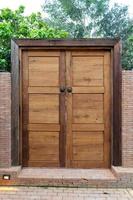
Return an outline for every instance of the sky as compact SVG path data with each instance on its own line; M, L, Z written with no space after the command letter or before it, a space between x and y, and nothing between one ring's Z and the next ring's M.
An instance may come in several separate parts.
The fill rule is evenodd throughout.
M41 5L46 1L44 0L29 0L31 1L25 0L0 0L0 9L3 8L7 7L13 9L17 9L19 5L24 5L26 7L25 12L26 15L33 13L31 12L36 12L40 11L41 13ZM130 16L132 16L133 18L133 0L109 0L111 1L111 5L113 5L115 3L123 4L124 5L128 5L129 7L129 12Z

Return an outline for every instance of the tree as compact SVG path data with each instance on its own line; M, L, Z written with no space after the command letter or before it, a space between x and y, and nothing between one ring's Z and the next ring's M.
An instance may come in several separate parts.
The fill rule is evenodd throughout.
M133 68L133 34L130 36L129 37L123 44L122 59L122 65L125 70L132 70Z
M60 29L52 28L47 25L44 21L40 13L34 13L29 16L24 16L24 9L26 9L22 6L20 6L17 10L13 11L7 8L5 9L0 10L0 70L6 70L10 71L11 64L10 61L10 52L11 54L10 44L11 38L66 38L68 34L68 33Z
M99 29L97 33L97 34L102 36L103 37L111 37L111 38L115 37L119 37L122 41L122 65L123 69L133 69L133 28L133 20L129 18L128 11L128 7L126 6L121 6L117 4L114 5L114 6L105 13L103 14L103 18L98 25Z
M108 9L104 14L103 12L103 17L99 23L97 24L99 29L96 34L104 37L120 37L121 39L125 39L127 36L130 22L129 20L128 11L128 7L126 6L121 6L117 4L116 4L110 9Z
M96 25L101 19L103 14L108 8L108 4L109 0L59 0L54 0L51 2L47 1L46 0L44 5L42 6L43 8L44 13L47 13L45 20L49 23L48 24L55 28L61 28L69 32L70 37L75 38L80 38L89 37L93 35L93 31L96 26Z
M45 18L48 24L55 28L61 28L69 32L69 36L73 38L106 37L112 38L119 37L122 41L123 50L122 53L122 67L125 69L133 69L133 39L132 41L133 33L133 19L130 19L128 13L128 7L116 4L110 8L109 4L109 0L57 0L53 0L50 2L45 1L45 4L41 7L43 7L43 12L47 14Z

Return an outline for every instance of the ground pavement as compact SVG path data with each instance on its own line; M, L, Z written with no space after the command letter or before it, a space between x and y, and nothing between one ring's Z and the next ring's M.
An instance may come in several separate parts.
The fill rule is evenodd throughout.
M0 200L133 200L133 189L108 189L80 188L69 188L45 187L0 187Z

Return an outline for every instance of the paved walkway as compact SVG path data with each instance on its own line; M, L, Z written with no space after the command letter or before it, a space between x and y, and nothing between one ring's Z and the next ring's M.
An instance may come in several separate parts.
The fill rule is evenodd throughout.
M47 188L41 187L0 187L0 200L133 200L133 189L98 189L88 188L90 189L84 188L61 188L51 187Z

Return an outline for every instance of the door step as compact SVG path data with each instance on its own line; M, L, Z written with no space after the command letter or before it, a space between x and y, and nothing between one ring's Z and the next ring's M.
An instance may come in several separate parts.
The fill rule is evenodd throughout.
M19 178L24 178L47 179L58 179L67 180L72 179L77 180L81 179L88 180L115 180L116 178L115 176L110 169L69 169L49 168L23 168L20 173L18 177Z
M117 182L117 178L112 172L110 169L76 169L48 168L23 168L17 178L15 182L15 184L19 185L38 186L47 186L66 187L110 187L110 185L112 185Z

